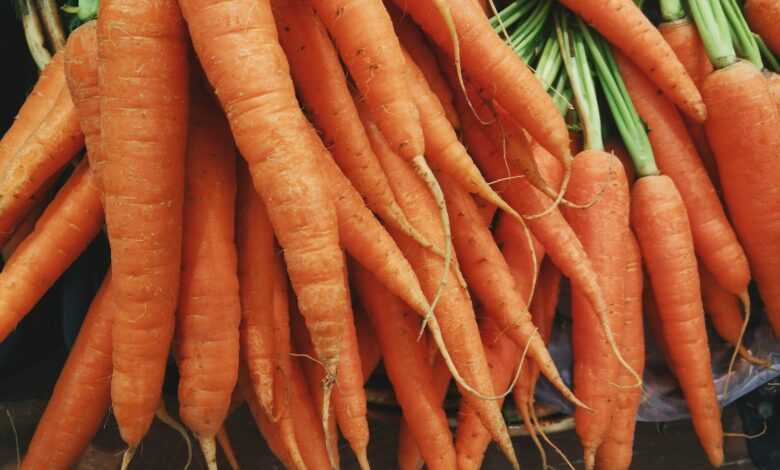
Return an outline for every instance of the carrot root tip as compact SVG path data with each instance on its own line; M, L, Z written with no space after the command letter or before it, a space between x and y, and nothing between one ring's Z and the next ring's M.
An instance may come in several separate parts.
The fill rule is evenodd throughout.
M198 436L197 438L206 462L208 470L217 470L218 466L217 466L216 443L214 437L208 437Z

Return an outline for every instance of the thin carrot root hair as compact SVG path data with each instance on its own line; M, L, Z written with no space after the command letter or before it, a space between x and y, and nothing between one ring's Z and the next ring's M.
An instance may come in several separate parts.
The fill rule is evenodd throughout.
M325 367L325 375L322 380L323 393L322 414L322 424L326 450L331 467L334 469L338 468L337 462L338 448L333 449L331 445L332 440L331 431L336 431L331 429L329 425L330 415L331 400L333 388L336 382L336 372Z
M744 317L741 329L733 352L730 359L729 366L727 370L726 379L724 386L724 396L728 397L731 374L738 355L746 353L751 357L754 357L747 352L743 345L744 336L749 323L751 311L751 303L749 294L747 290L741 292L738 297L743 307ZM766 360L762 362L766 365ZM760 361L757 357L756 360Z
M187 470L191 465L193 454L192 443L188 433L184 426L172 417L168 412L162 400L155 414L160 421L167 425L180 434L185 442L187 449L187 460L183 470ZM131 450L129 447L125 454L126 455ZM132 449L133 454L136 449ZM129 458L132 459L132 453ZM124 457L123 459L123 465L124 463Z
M239 466L237 458L228 434L226 428L223 426L218 432L216 436L217 442L221 448L226 459L232 470L239 470Z
M755 439L765 435L768 430L768 425L765 420L763 423L763 429L758 433L752 435L744 433L740 433L724 432L723 435L724 437L739 438L743 438L749 440Z
M545 442L562 458L570 470L576 470L573 464L566 454L549 438L541 425L533 405L533 397L529 403L531 418L539 433L542 437Z
M537 433L537 427L535 422L531 417L529 410L530 406L530 400L528 400L523 402L519 409L523 422L531 438L539 453L542 464L542 469L545 470L548 468L547 454L541 442Z
M216 441L214 437L197 436L198 441L206 462L208 470L217 470L218 467L217 464Z
M123 454L120 470L127 470L135 454L137 447L133 446L127 448Z

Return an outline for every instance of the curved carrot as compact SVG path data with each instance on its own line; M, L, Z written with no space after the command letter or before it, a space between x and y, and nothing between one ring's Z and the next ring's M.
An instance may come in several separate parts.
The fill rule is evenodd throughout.
M46 292L98 234L103 223L103 210L94 178L85 160L80 164L37 221L34 230L16 249L0 273L0 338L5 338L34 306Z
M269 0L181 0L182 11L187 21L195 50L231 124L235 140L252 173L254 184L264 202L276 236L283 250L288 272L319 359L324 364L327 374L324 405L328 404L333 381L336 375L344 323L348 317L349 301L344 273L344 256L339 245L337 216L317 159L326 149L300 110L284 53L279 43ZM322 422L325 427L329 406L325 406Z
M571 182L568 193L574 201L597 201L590 207L583 209L564 208L564 214L582 243L593 265L608 306L610 325L618 339L623 332L619 314L624 308L625 295L624 284L626 259L624 242L629 223L629 194L628 185L617 158L605 152L587 149L574 159ZM608 430L616 398L615 384L619 366L610 352L609 342L601 328L598 316L592 309L584 293L575 285L572 290L572 345L574 361L574 385L577 395L593 408L593 412L581 409L575 410L576 431L584 449L585 468L594 468L596 452L603 441ZM603 187L603 192L597 200L598 194Z
M197 86L193 86L187 148L186 179L184 204L181 281L176 319L175 350L180 377L178 388L180 418L206 448L213 448L215 438L227 415L231 395L237 380L239 356L239 328L241 313L235 239L236 155L227 122L211 96ZM209 461L212 456L206 455L209 466L217 464Z
M658 31L633 0L608 0L601 2L592 2L588 0L560 0L563 4L600 32L605 38L634 62L685 114L698 122L703 122L707 116L707 110L698 89L672 50Z
M780 167L775 161L780 143L780 112L773 102L767 81L756 67L746 62L739 62L712 73L705 80L701 91L713 114L706 123L707 134L715 154L720 174L729 176L722 179L724 194L730 216L750 262L750 267L766 307L766 312L775 332L780 332L780 257L776 256L780 243L780 188L773 182L780 180Z
M109 406L111 369L112 365L111 343L112 320L114 313L106 300L111 285L109 273L104 280L100 289L93 300L82 325L75 343L61 372L45 410L39 422L21 466L25 470L64 468L72 467L88 445L102 424Z
M746 18L752 28L766 43L776 54L780 54L780 32L777 27L780 16L780 1L776 0L746 0L744 6Z
M316 125L323 133L324 140L332 155L351 182L365 199L368 206L387 223L405 232L414 238L419 238L396 202L388 182L372 150L355 107L338 54L319 18L308 1L300 0L273 0L272 5L281 43L290 62L291 72L297 88ZM423 245L430 245L423 240L419 240Z
M628 231L625 236L626 257L624 287L624 308L616 312L623 333L618 337L618 344L627 360L636 371L641 374L644 368L645 358L645 336L643 322L642 298L644 277L640 250L633 232ZM636 416L642 397L642 388L633 387L633 378L624 371L618 371L617 384L624 387L618 394L610 425L603 442L597 451L596 462L597 468L621 470L628 470L632 459Z
M113 408L123 440L128 444L130 456L147 432L159 404L166 364L173 334L181 264L182 212L187 123L188 73L186 32L177 3L173 0L139 3L129 0L101 1L98 26L99 85L101 122L101 158L105 158L102 174L107 230L112 253L112 278L116 288L111 299L117 311L113 328L113 370L111 395ZM138 93L138 87L148 89L149 93ZM143 113L143 125L139 125L139 113Z
M550 98L525 64L493 31L482 9L472 0L446 0L452 14L461 46L462 67L465 73L479 85L482 91L502 105L522 127L526 129L543 146L564 163L570 161L569 136L563 119ZM394 0L396 4L411 16L433 40L436 44L452 58L453 48L450 33L433 1L419 1Z
M687 209L696 252L724 288L733 294L740 295L746 292L750 278L750 269L744 252L727 218L717 194L698 155L682 119L671 102L665 99L648 79L620 53L616 53L615 57L620 68L621 74L638 114L651 130L648 135L658 166L662 172L672 178L682 197Z
M686 208L671 178L664 176L647 176L638 180L632 188L631 211L631 220L650 279L672 368L676 373L691 414L695 430L711 464L717 467L723 462L723 435L719 408L714 387L696 261Z

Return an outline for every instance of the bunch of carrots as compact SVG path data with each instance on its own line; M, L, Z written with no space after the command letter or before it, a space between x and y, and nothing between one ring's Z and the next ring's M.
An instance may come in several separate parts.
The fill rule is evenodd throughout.
M217 468L217 442L232 455L223 423L232 411L246 402L271 449L288 469L338 468L340 435L349 443L362 469L370 468L365 381L382 362L403 413L397 459L402 469L477 469L493 440L514 468L520 468L501 409L509 393L546 463L544 441L555 448L535 415L534 388L541 374L576 406L575 421L587 469L629 469L637 410L642 400L646 322L682 389L703 449L714 467L723 463L723 431L710 361L705 312L715 331L735 348L732 359L772 367L743 344L752 302L747 287L755 280L771 326L780 335L780 52L780 0L660 0L662 24L655 26L633 0L517 0L502 6L475 0L111 0L85 1L66 9L83 23L59 41L56 13L44 15L50 54L35 13L52 2L20 2L29 44L43 71L12 126L0 140L0 240L7 263L0 273L0 340L4 339L104 227L111 247L111 267L94 299L23 461L23 469L66 469L76 462L111 408L126 446L122 468L128 466L155 417L171 422L160 399L169 354L179 370L178 415L199 444L210 468ZM563 276L572 287L573 384L565 383L548 351ZM462 395L454 436L441 403L452 381ZM60 190L52 188L74 166Z

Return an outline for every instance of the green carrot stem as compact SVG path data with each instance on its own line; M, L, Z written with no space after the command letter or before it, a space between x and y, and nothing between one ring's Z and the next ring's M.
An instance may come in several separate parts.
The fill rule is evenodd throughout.
M538 0L534 0L532 1L516 1L510 4L496 15L490 18L490 23L493 29L499 30L503 27L509 27L528 14L535 6Z
M732 64L736 61L736 54L733 45L727 19L719 1L715 0L689 0L690 10L709 58L715 68L720 69Z
M568 77L564 70L562 69L557 78L554 86L550 91L554 103L556 107L562 115L566 116L572 108L571 101L573 97L571 89L568 82Z
M556 36L551 34L547 38L536 66L535 75L541 81L545 91L549 90L553 85L559 75L562 64L562 59Z
M768 47L762 38L758 34L752 33L755 39L765 64L768 69L774 72L780 72L780 63L777 58L774 54Z
M517 52L528 51L530 46L535 45L539 35L543 29L549 14L551 6L551 0L543 0L538 3L536 8L527 21L523 22L518 28L510 37L510 46Z
M742 58L746 59L755 64L759 69L763 69L763 64L759 48L754 36L749 27L736 0L720 0L721 5L727 19L737 55Z
M685 17L686 13L681 0L660 0L660 7L662 18L667 22L676 21L681 19ZM641 2L640 5L641 8Z

